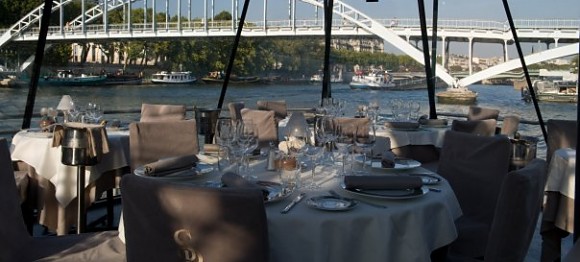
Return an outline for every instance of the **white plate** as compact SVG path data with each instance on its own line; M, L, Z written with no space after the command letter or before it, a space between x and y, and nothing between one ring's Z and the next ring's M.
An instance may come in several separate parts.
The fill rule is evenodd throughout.
M395 159L395 166L391 168L382 167L381 161L380 160L367 158L366 163L368 165L370 164L371 167L376 169L389 170L405 170L414 168L422 166L420 162L412 159L405 159L399 158ZM364 157L361 155L359 155L355 157L355 161L360 164L364 163L363 162Z
M397 200L406 199L410 199L420 197L428 193L429 191L428 187L424 186L420 188L401 190L373 190L351 189L347 189L343 182L340 186L345 190L352 193L364 196L376 198Z
M313 197L308 199L306 203L308 206L317 209L328 211L345 211L354 208L357 204L356 200L348 198L339 198L332 196L319 196Z
M200 162L193 168L185 170L177 171L173 173L163 176L151 176L145 175L144 166L137 167L134 171L134 174L139 176L158 179L175 180L184 180L193 179L204 175L213 172L213 166L209 164Z

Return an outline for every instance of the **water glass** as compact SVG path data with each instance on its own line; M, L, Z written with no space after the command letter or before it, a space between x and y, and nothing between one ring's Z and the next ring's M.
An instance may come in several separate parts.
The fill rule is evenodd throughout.
M354 141L354 145L360 149L362 154L362 169L359 171L364 174L369 172L365 169L367 162L367 156L372 154L372 150L376 141L376 130L374 125L372 122L367 125L361 126L357 126L355 132Z

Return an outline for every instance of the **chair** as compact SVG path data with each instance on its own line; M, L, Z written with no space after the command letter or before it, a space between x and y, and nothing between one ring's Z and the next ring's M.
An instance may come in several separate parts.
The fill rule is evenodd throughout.
M496 129L496 125L497 121L493 119L487 119L483 120L453 120L451 127L451 130L455 131L468 133L476 135L485 136L491 136L495 135Z
M235 121L235 120L242 119L241 114L241 110L246 107L245 106L244 102L230 102L229 104L228 102L228 107L230 115L230 118Z
M259 148L269 145L270 142L278 143L278 126L275 120L274 114L275 115L274 111L255 110L253 109L243 108L241 111L241 116L244 121L249 120L253 121L253 122L259 130L258 133Z
M548 139L546 142L547 146L546 159L549 164L553 154L557 149L564 148L571 148L575 149L577 142L577 122L573 120L567 120L549 119L546 125L547 127Z
M484 258L485 261L498 261L523 262L525 258L534 233L543 199L543 195L547 172L547 164L545 160L541 159L534 159L521 169L510 172L503 180L489 236Z
M474 120L481 120L492 119L497 120L499 115L500 111L496 109L486 108L482 107L470 106L468 112L467 116L467 120L473 121Z
M130 138L129 143L130 147L131 171L133 171L136 167L159 160L161 158L183 155L197 154L199 151L197 129L195 120L182 120L184 121L162 122L136 122L129 125Z
M123 216L127 254L127 261L183 261L258 262L267 261L269 257L268 234L267 224L262 192L256 189L226 188L206 188L130 175L124 177L121 184L123 207Z
M508 171L510 160L510 140L504 136L478 136L471 134L447 130L441 151L437 173L446 178L454 191L464 215L455 222L458 229L458 239L450 245L450 252L469 257L483 257L489 231L491 227L502 181Z
M513 138L518 129L520 121L520 117L515 115L505 116L502 122L501 131L500 129L500 134Z
M7 143L5 139L0 139L0 190L3 195L0 199L0 209L3 224L0 228L0 261L125 261L125 247L118 237L118 232L110 231L53 237L31 237L27 231L20 208L18 192L14 178L12 165Z
M278 101L265 101L259 100L261 101L257 101L257 109L260 110L271 110L275 112L275 117L278 121L287 117L288 115L287 110L287 106L286 101L282 100Z
M141 115L140 122L168 121L175 121L184 120L186 116L186 105L175 105L155 104L151 104L143 103L141 109Z

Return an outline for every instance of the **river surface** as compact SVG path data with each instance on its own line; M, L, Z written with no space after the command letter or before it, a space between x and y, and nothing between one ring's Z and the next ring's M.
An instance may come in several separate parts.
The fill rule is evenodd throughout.
M148 85L89 87L56 87L40 86L37 93L34 112L38 113L42 107L56 107L61 97L66 94L70 95L78 105L85 105L90 102L99 104L105 110L139 110L142 103L152 103L183 104L205 108L216 108L221 90L221 85L208 85L200 83L187 85ZM321 84L307 84L292 85L262 84L247 86L230 86L227 91L224 104L225 109L228 102L237 101L244 101L247 107L255 107L256 100L286 100L289 108L311 107L317 104L321 96ZM351 90L347 84L338 84L332 83L332 97L346 100L346 114L353 114L356 106L375 100L379 102L381 113L390 115L389 102L394 99L415 100L421 104L421 114L428 114L429 109L426 89L403 91L387 91ZM478 92L477 106L496 108L501 111L500 116L517 115L526 120L534 121L538 120L533 104L522 102L519 91L510 86L472 85L469 89ZM0 131L13 130L18 130L22 123L22 119L10 117L23 114L28 92L28 88L0 89ZM545 103L539 103L543 119L576 119L577 104ZM520 125L520 134L540 138L539 151L539 157L544 147L540 125ZM468 109L467 105L454 105L436 104L437 112L444 113L466 114ZM121 115L106 115L106 119L118 119L126 123L140 119L138 114L123 114ZM34 118L32 122L33 128L39 121ZM439 88L436 92L443 91ZM4 136L10 138L9 134Z

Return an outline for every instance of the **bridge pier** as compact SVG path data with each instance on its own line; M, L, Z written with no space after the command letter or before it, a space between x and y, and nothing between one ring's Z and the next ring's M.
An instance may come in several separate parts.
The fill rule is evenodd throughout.
M469 37L468 40L468 62L469 74L472 75L473 73L473 68L472 64L473 60L473 48L474 44L473 37Z

